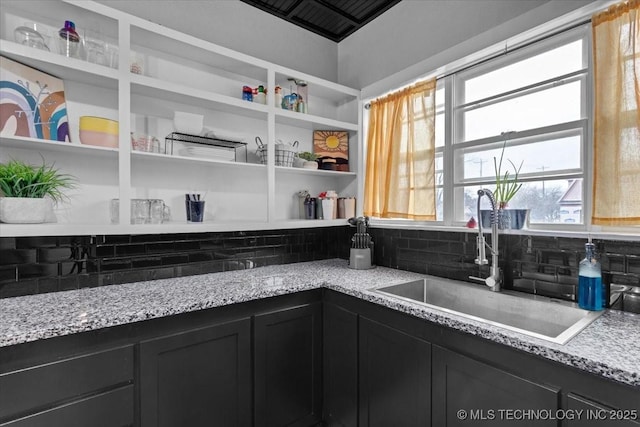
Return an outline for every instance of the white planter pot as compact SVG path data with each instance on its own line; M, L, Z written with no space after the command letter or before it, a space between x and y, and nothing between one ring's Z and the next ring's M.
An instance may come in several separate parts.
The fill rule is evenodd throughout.
M296 156L295 158L294 156L293 167L299 168L303 168L304 166L305 160L300 158Z
M318 163L315 161L305 161L303 165L303 168L310 169L318 169Z
M49 200L44 198L29 198L3 197L0 200L0 222L7 223L20 223L24 224L31 223L44 223L50 206Z

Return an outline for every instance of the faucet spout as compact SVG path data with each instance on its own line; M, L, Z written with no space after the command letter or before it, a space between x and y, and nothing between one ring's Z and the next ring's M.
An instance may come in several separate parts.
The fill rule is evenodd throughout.
M498 212L496 200L492 192L487 189L478 189L477 211L478 225L477 248L477 257L474 262L479 265L485 265L489 263L486 257L486 248L488 248L491 254L491 259L490 276L485 279L470 276L470 278L477 280L482 280L494 291L501 291L502 275L499 266L498 231ZM482 196L487 196L491 205L491 245L487 244L482 230L482 219L480 206Z

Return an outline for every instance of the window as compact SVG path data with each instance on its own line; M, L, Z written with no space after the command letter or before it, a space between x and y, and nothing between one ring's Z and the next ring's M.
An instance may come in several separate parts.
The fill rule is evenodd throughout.
M572 211L582 209L582 186L577 187L576 182L584 178L584 147L587 140L588 111L587 107L588 61L588 47L587 26L576 30L537 43L513 53L451 76L453 91L452 113L454 127L451 139L453 160L454 221L461 221L475 215L477 190L484 186L491 188L495 179L494 158L499 158L502 147L506 142L504 158L522 166L519 178L523 185L508 207L531 209L530 222L537 223L583 222L580 215L572 216L569 222L560 213L568 207Z
M446 224L465 222L472 216L476 217L477 189L493 187L495 182L494 157L499 158L501 150L506 141L504 158L522 166L519 178L523 185L508 207L530 209L531 224L583 224L584 198L582 182L586 178L587 144L589 140L590 86L589 54L590 50L589 25L585 25L527 46L438 80L436 95L436 159L437 221Z

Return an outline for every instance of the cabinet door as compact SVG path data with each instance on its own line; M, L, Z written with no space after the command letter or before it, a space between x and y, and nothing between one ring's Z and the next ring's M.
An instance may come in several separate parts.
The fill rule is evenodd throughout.
M141 425L150 427L199 426L249 426L251 422L251 324L249 318L150 340L140 343L140 371Z
M255 425L259 427L308 426L320 421L321 413L321 368L322 343L321 302L276 312L255 316Z
M524 413L510 411L517 410L549 410L553 416L558 408L559 390L535 383L451 351L434 346L433 357L433 424L439 426L466 426L470 425L511 426L556 426L558 421L554 419L524 419Z
M358 316L354 313L341 308L332 304L324 303L323 311L323 419L329 426L344 427L357 427L358 393Z
M406 427L418 426L422 427L430 425L431 415L430 405L431 375L431 344L376 322L360 317L359 354L360 426L375 427L401 426Z
M570 393L567 397L567 409L569 409L574 419L567 419L566 424L567 427L635 427L640 426L640 413L635 409L626 409L614 408L608 405L597 403L576 394Z

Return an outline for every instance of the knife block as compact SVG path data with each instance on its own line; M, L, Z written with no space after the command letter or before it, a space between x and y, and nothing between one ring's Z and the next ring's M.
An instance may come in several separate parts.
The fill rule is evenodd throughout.
M360 270L364 270L374 268L373 261L373 243L370 248L351 248L350 251L349 268Z

